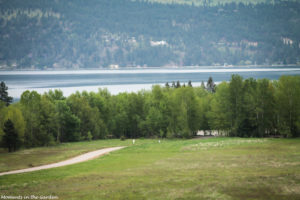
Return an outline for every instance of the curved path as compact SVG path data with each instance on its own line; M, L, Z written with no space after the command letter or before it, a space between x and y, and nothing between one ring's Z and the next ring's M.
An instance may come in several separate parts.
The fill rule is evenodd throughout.
M81 155L67 160L56 163L39 166L25 169L11 171L5 172L0 173L0 176L4 175L21 173L30 172L40 170L54 168L69 165L77 163L82 162L96 158L100 156L108 153L114 151L124 148L125 147L110 147L112 148L107 148L99 150L94 151L87 153Z

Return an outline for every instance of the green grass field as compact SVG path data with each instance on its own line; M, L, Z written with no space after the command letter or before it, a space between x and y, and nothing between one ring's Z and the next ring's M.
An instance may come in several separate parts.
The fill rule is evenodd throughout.
M81 154L100 149L109 147L122 146L128 146L132 145L132 140L121 141L118 139L114 139L112 140L100 140L89 142L82 142L66 143L55 146L46 147L42 147L27 149L11 153L7 153L8 150L0 149L0 172L26 168L30 167L35 166L52 163L68 159Z
M39 148L19 151L11 155L7 153L0 153L1 159L1 171L13 168L14 162L19 167L28 165L27 159L34 165L61 160L62 158L104 147L130 145L126 148L109 154L99 158L82 163L58 168L22 174L0 176L0 195L30 195L48 195L57 196L61 199L300 199L300 139L252 139L230 138L211 138L213 139L173 140L163 140L160 144L155 140L137 140L135 145L131 145L131 140L122 141L118 140L108 140L67 144L56 147Z

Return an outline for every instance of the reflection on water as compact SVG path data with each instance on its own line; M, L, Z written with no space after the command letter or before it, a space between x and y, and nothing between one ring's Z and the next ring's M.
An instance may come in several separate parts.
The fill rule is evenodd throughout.
M183 83L187 83L190 79L195 86L200 85L201 81L207 81L209 76L212 76L215 82L228 81L232 74L238 74L246 78L252 77L257 79L266 78L273 80L277 79L283 75L300 75L300 66L296 66L292 67L275 67L253 68L246 67L240 68L227 68L221 67L203 68L175 69L139 69L135 70L131 69L117 70L88 70L66 71L0 71L0 81L4 81L9 88L9 94L15 98L19 98L22 93L26 90L35 90L40 93L44 93L50 89L61 89L66 97L76 91L98 91L98 88L107 88L112 94L116 94L120 92L135 92L142 89L150 89L153 84L159 84L163 85L167 82L177 81L178 80Z

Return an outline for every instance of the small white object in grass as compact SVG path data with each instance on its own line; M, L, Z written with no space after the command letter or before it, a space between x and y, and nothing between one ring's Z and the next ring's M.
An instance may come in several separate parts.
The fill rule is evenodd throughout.
M135 144L135 139L133 139L132 143Z
M158 140L158 144L159 143L162 141Z

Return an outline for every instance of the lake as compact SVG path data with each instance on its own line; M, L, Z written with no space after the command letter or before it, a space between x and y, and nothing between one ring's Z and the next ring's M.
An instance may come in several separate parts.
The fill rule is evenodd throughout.
M230 80L232 74L238 74L245 78L252 77L256 79L267 78L271 80L276 80L283 75L300 75L300 66L284 67L274 67L271 66L267 67L209 67L187 68L184 69L180 68L125 69L115 70L86 70L64 71L0 71L0 81L4 81L8 87L9 95L14 97L14 99L19 99L22 93L27 90L34 90L40 93L43 93L51 89L61 89L66 97L77 91L96 91L100 88L107 88L113 95L121 92L135 92L144 89L150 89L153 84L157 84L164 85L167 81L171 86L171 82L179 80L182 83L187 83L191 79L193 86L199 86L203 80L205 83L211 75L216 83Z

